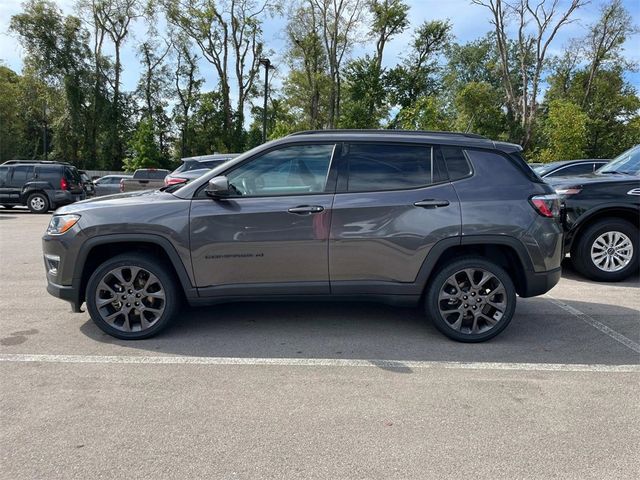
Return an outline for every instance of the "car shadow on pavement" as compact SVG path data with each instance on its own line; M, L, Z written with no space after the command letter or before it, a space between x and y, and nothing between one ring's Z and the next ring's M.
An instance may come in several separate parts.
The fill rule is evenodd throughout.
M172 326L154 338L138 341L122 341L105 334L89 320L81 326L81 331L90 338L134 350L184 356L260 358L349 359L368 360L383 367L390 367L384 361L399 362L387 369L403 372L402 361L500 362L519 363L602 364L615 365L638 364L639 354L543 297L530 299L519 299L516 315L508 328L497 337L485 343L465 344L451 341L434 328L419 309L400 308L370 303L304 303L290 302L226 304L194 308L184 307ZM612 305L571 302L573 307L585 312L606 312L610 328L616 328L615 321L638 323L638 311L629 308Z
M599 282L587 279L575 270L570 258L566 258L562 263L562 277L569 280L578 281L590 284L615 287L640 288L640 272L632 275L623 281L619 282Z

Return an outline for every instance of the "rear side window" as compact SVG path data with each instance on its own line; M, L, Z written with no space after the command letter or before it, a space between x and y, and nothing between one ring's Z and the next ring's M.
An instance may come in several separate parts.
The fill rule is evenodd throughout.
M6 182L8 175L8 168L6 167L0 167L0 185L4 185Z
M347 167L347 192L358 192L413 189L429 185L434 182L432 164L432 147L420 145L367 144L348 144L344 155Z
M53 167L43 166L39 167L37 172L38 180L41 181L48 182L54 184L59 183L61 175L60 168L58 167Z
M523 179L528 178L527 172L523 171L517 163L517 159L512 159L507 156L491 151L467 149L465 151L476 170L481 171L494 185L512 185L516 183L521 183ZM535 173L529 167L525 165L526 169L536 179Z
M452 181L467 177L472 174L472 169L470 164L464 153L463 149L458 147L442 146L441 149L449 175L450 180Z

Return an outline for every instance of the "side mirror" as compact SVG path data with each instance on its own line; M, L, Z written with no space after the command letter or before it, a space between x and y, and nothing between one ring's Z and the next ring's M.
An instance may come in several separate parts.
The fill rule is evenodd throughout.
M228 178L225 176L218 176L209 180L208 184L205 190L206 195L213 198L221 198L229 196L230 194Z

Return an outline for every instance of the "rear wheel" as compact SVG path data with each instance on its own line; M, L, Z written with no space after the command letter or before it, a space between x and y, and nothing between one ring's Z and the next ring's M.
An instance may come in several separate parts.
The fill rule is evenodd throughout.
M516 302L515 288L511 279L504 269L491 262L479 257L464 257L447 264L440 269L430 283L425 299L426 312L438 329L451 339L463 342L481 342L494 337L507 327L514 314Z
M638 269L639 247L638 243L639 231L634 225L624 220L612 218L600 220L585 228L579 235L571 252L571 259L577 271L588 278L599 281L612 282L624 280Z
M27 206L32 213L46 213L49 209L50 206L49 201L46 195L42 193L34 193L28 196L27 202Z
M143 339L155 335L169 324L177 309L179 299L173 277L167 268L155 259L144 255L131 253L117 256L101 264L91 276L87 285L86 297L87 307L92 319L100 329L117 338L124 339Z

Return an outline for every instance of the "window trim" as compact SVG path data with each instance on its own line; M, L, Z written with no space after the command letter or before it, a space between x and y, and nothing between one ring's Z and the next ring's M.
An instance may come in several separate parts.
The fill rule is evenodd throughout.
M278 195L256 195L232 196L220 198L223 201L250 198L276 198L323 195L335 193L336 185L335 181L331 184L337 162L334 161L337 155L341 153L340 142L332 141L321 142L313 141L300 142L276 145L274 147L261 151L241 162L221 172L218 176L226 176L234 170L258 158L277 150L291 147L321 145L332 145L331 155L328 168L324 192L295 193ZM203 199L212 200L204 192L208 183L205 183L198 189L192 197L193 200Z
M449 182L448 177L438 182L433 182L434 176L434 149L440 146L437 144L414 142L370 141L341 141L342 145L356 144L359 145L384 145L418 147L425 148L430 150L430 155L429 160L431 164L431 170L430 174L431 182L417 187L368 190L348 191L348 178L349 174L348 167L348 161L344 153L343 147L339 158L339 176L338 185L335 192L337 194L357 194L387 192L397 192L422 190L436 185L440 185Z

